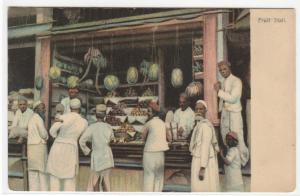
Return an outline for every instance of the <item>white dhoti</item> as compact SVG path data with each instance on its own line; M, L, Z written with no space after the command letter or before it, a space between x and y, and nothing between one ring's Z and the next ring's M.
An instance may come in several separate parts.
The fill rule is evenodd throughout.
M110 191L110 183L109 176L110 178L111 168L100 171L91 171L87 188L87 191L105 191ZM103 188L102 183L104 183L105 189L105 190Z
M219 185L219 180L218 165L217 161L215 157L209 159L208 164L205 170L204 178L201 182L199 179L199 173L201 165L201 158L195 157L194 156L192 160L191 173L191 191L194 192L217 192L220 190Z
M145 152L144 150L143 158L144 178L143 192L160 192L163 190L164 180L164 164L165 160L164 152Z
M28 172L29 186L29 190L32 191L48 191L49 189L49 185L48 187L49 182L49 178L48 174L45 173L37 170L29 170Z
M245 144L244 140L243 131L243 120L241 114L241 112L229 112L224 109L222 110L221 119L221 133L224 144L225 144L226 136L227 133L231 131L236 132L238 136L238 147L241 153L242 165L245 166L249 159L249 153L248 149Z
M28 167L28 172L29 190L32 191L48 191L49 189L48 183L49 183L48 175L46 173L47 153L47 148L46 144L31 144L27 146Z

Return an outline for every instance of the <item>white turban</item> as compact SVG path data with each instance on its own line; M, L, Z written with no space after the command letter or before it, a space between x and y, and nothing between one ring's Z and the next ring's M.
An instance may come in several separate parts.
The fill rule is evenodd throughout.
M199 100L195 103L197 104L201 103L203 105L205 105L203 106L207 109L206 110L208 109L207 106L206 102L203 100Z
M107 109L105 104L100 104L96 105L96 113L99 113L106 112L106 108Z
M73 109L79 109L81 107L81 103L79 99L75 98L73 99L71 99L70 104L70 108Z
M35 102L34 101L33 108L34 109L39 106L42 102L39 100Z

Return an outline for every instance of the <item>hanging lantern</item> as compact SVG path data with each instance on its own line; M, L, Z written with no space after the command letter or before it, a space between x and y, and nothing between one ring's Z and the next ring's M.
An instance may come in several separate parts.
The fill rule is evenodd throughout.
M173 70L171 76L171 82L173 87L178 88L182 86L183 82L183 74L181 69L177 68L176 68L174 69Z

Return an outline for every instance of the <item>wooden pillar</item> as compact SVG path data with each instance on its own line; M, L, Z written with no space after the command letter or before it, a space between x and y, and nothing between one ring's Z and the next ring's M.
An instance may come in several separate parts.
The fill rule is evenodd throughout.
M43 37L41 38L37 38L37 43L36 54L36 76L41 76L43 79L43 87L38 94L40 95L38 99L40 99L46 106L46 127L47 127L49 120L49 111L51 107L50 104L50 89L49 76L49 72L51 60L51 38L49 37ZM38 48L39 50L38 52L37 50ZM34 98L37 99L37 97Z
M218 15L214 14L204 16L203 39L204 54L203 58L204 64L204 99L207 103L208 107L207 118L215 125L219 125L218 112L217 94L214 89L214 85L217 81L217 39L216 41L217 35L216 29L217 27L217 16Z
M165 74L164 69L165 71L164 64L164 53L162 49L160 48L158 48L158 62L160 67L159 76L159 88L158 92L159 98L159 102L160 108L164 108L165 106Z

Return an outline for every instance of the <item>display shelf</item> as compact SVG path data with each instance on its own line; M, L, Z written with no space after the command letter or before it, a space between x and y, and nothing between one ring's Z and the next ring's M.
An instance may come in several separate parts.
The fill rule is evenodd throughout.
M74 72L69 70L60 68L61 71L66 73L71 74L75 76L79 76L79 74L78 73L74 73Z
M52 87L60 87L68 89L66 88L68 88L67 85L60 83L52 83ZM94 90L79 88L78 87L79 91L91 93L96 94L98 93Z
M203 54L200 55L194 56L193 55L193 59L196 61L199 60L203 60Z

